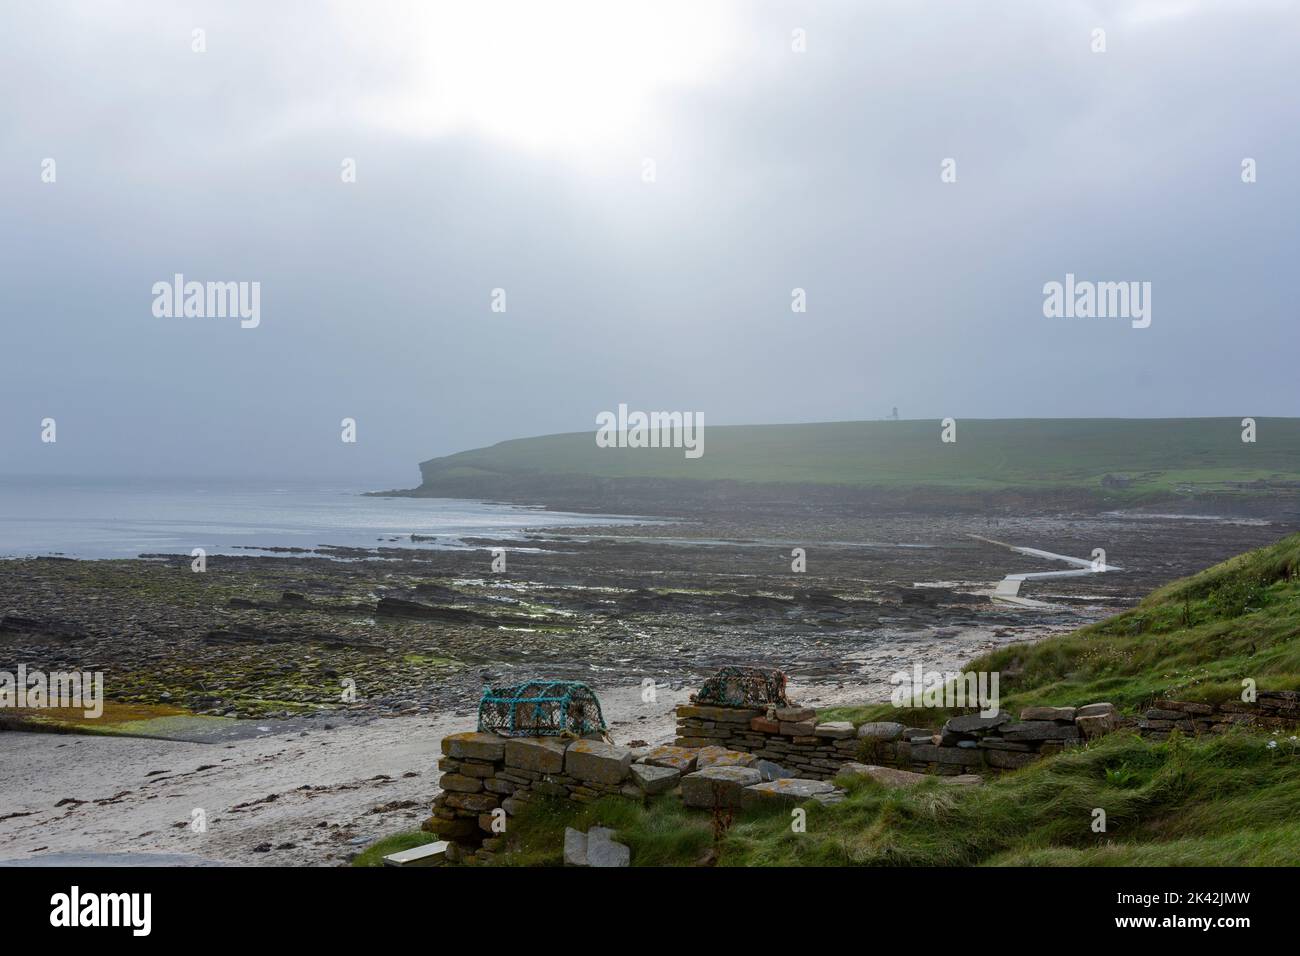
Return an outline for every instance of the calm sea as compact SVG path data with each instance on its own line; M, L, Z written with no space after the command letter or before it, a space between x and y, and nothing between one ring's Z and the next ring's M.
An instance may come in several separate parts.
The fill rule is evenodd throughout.
M460 547L462 536L517 536L525 529L636 523L635 517L578 515L458 499L373 498L360 494L370 488L267 481L163 480L0 477L0 558L55 554L79 558L122 558L147 553L187 553L198 547L210 554L249 553L248 548L340 546L357 547ZM412 543L412 534L439 536L435 543Z

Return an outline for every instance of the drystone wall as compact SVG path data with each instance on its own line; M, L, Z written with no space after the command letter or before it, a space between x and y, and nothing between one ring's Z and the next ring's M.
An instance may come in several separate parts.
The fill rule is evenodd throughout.
M688 705L677 706L677 731L676 746L685 748L720 747L748 753L805 777L816 779L832 779L844 763L855 760L859 749L856 730L850 722L818 722L816 709L811 707L758 708Z
M1293 728L1300 722L1300 692L1292 691L1271 692L1262 690L1252 702L1234 701L1222 702L1214 705L1170 700L1156 700L1137 723L1138 732L1154 739L1166 739L1174 729L1187 734L1222 733L1235 726L1278 731Z
M936 774L962 784L978 784L984 776L1010 771L1118 729L1131 729L1153 739L1166 739L1174 730L1191 735L1221 733L1238 726L1281 731L1300 723L1300 692L1260 692L1256 701L1207 704L1158 699L1140 718L1122 717L1111 703L1099 702L1077 707L1029 707L1014 718L1005 711L986 717L975 713L953 717L937 728L914 727L891 721L852 723L818 720L816 708L679 705L674 745L629 748L596 738L509 737L477 732L454 734L442 740L441 783L429 827L447 842L448 862L490 861L501 848L509 819L537 795L587 802L609 795L641 801L663 794L676 795L687 807L737 809L770 800L794 805L811 799L829 805L845 797L830 781L843 774L865 774L889 786L907 786Z

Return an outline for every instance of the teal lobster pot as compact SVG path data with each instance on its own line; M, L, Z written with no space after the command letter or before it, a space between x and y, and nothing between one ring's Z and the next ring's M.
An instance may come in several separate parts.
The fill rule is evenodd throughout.
M558 736L569 735L579 737L603 734L606 729L599 700L594 692L584 682L530 681L518 685L484 689L478 711L478 730L508 736Z

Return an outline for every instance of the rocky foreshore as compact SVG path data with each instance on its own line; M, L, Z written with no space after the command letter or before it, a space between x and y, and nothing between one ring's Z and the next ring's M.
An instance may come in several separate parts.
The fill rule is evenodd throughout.
M1058 582L1034 592L1052 605L1029 613L989 601L991 585L1010 571L1039 569L1042 564L967 537L991 529L988 519L902 514L827 518L778 509L762 517L723 510L706 524L688 520L635 527L550 530L517 538L460 540L454 548L424 548L385 539L373 548L320 548L277 555L209 556L205 572L194 572L189 555L158 555L132 560L80 561L44 558L0 561L0 668L103 670L107 698L118 705L197 715L264 719L428 714L476 697L483 684L546 676L610 684L692 684L727 663L784 665L800 681L846 687L883 680L893 668L910 667L929 647L944 646L960 661L997 646L1080 625L1130 604L1152 587L1273 536L1268 525L1194 525L1158 518L1033 516L993 523L997 535L1085 554L1100 540L1126 572ZM494 571L492 549L502 549L507 567ZM805 571L795 570L795 548L804 555Z

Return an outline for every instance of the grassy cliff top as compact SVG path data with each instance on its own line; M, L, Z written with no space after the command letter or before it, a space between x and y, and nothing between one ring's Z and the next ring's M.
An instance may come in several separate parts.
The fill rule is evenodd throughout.
M1121 494L1168 493L1186 485L1209 491L1236 490L1235 482L1300 481L1300 418L1260 418L1255 443L1243 443L1240 418L1206 419L1049 419L957 420L955 443L942 442L940 421L875 421L747 426L705 426L702 457L688 460L680 448L603 448L596 445L595 430L520 439L422 462L425 485L475 478L572 475L607 478L699 479L767 483L805 483L887 488L927 486L972 491L1009 489L1098 489L1105 475L1123 476L1132 482Z

